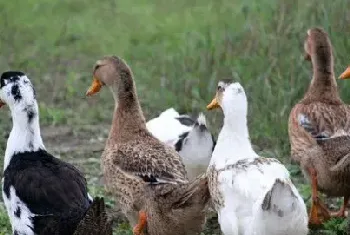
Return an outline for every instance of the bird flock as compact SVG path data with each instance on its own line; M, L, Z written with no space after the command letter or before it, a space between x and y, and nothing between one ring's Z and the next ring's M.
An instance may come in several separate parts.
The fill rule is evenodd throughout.
M246 93L242 85L231 80L219 80L213 100L206 107L208 111L220 108L224 115L223 126L217 138L213 136L203 113L193 116L179 113L171 107L147 122L142 112L132 71L124 60L116 56L106 56L98 60L93 67L91 84L85 96L94 96L107 86L113 93L115 104L111 127L101 159L105 188L116 200L120 209L132 227L134 235L201 235L208 211L216 211L221 231L224 235L307 235L310 228L317 227L333 217L345 218L350 195L350 107L342 101L339 95L334 70L334 60L332 44L326 32L320 28L312 28L307 31L304 47L305 60L312 62L313 76L306 94L291 110L288 126L292 160L298 164L311 185L312 203L308 213L304 201L294 184L286 167L276 158L261 157L253 149L247 124L248 104ZM34 87L28 76L20 71L3 72L0 81L0 107L6 106L10 109L13 126L8 138L4 159L4 170L2 182L2 195L11 224L13 235L111 235L114 226L108 215L103 198L90 196L84 175L76 167L53 156L45 147L40 131L38 104ZM331 211L319 196L319 191L330 197L343 197L343 203L338 212ZM339 78L350 79L350 66Z

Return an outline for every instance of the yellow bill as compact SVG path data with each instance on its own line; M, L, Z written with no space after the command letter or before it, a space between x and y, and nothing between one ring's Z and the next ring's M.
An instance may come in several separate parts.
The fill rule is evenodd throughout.
M339 77L339 79L350 79L350 66L348 67L347 68Z
M220 106L216 97L211 101L211 103L207 105L207 109L210 110L215 109L220 107Z
M91 96L96 93L100 91L100 90L103 85L101 81L94 77L93 76L93 80L92 83L90 87L86 93L86 96Z

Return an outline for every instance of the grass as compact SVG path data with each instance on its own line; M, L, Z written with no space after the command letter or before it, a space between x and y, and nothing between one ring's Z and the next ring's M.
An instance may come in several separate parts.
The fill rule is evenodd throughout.
M263 155L277 157L288 166L305 199L310 195L309 189L302 178L298 167L291 164L289 156L289 142L287 134L287 120L291 108L303 95L310 81L311 73L310 65L302 60L302 44L307 29L319 25L329 32L335 51L335 72L339 75L349 62L347 54L350 50L350 18L347 0L279 0L233 0L203 1L185 0L170 1L120 0L95 1L89 0L62 1L36 0L21 1L0 1L0 12L2 20L0 27L0 70L22 70L29 74L37 90L43 128L51 128L51 133L56 134L56 128L68 127L69 131L65 137L57 140L53 137L47 146L59 156L81 166L87 175L91 191L103 194L103 188L99 182L100 173L98 160L100 152L93 152L87 159L84 150L88 145L101 147L109 127L113 106L111 93L104 91L95 98L85 99L84 94L91 81L92 64L104 54L114 54L125 58L133 69L142 106L148 119L171 105L182 112L203 111L215 92L217 81L223 78L232 78L242 83L249 97L249 123L252 142L261 149ZM339 234L344 230L343 221L333 221L325 226L327 234ZM222 117L219 112L206 113L215 134L219 129ZM0 206L0 234L9 234L10 228L5 214ZM7 134L11 127L7 111L1 110L0 127ZM350 101L347 82L339 82L340 91L345 103ZM0 152L3 156L6 137L0 138ZM128 234L120 230L115 234ZM67 151L62 153L63 147L67 147ZM66 137L72 140L65 142Z

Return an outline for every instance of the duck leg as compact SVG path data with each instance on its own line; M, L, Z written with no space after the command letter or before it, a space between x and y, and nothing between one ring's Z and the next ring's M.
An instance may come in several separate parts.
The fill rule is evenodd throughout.
M321 201L318 196L317 183L317 173L315 169L314 168L310 168L308 169L310 176L311 180L312 196L312 201L309 219L309 224L312 225L321 225L324 221L329 219L330 217L329 211Z
M345 218L345 214L346 208L348 204L350 197L348 196L346 196L345 195L343 204L339 211L331 214L332 217L338 217Z
M133 229L133 235L143 235L143 231L146 226L147 222L147 216L145 211L139 211L139 219L138 224L135 225Z

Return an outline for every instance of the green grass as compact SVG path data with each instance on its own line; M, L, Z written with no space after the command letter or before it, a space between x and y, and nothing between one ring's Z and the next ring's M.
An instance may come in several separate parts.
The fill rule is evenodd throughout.
M55 1L54 0L0 1L1 22L0 27L0 71L11 69L22 70L29 74L37 90L40 107L42 126L67 126L72 128L73 134L83 129L87 136L96 138L105 137L113 109L112 95L106 89L95 97L87 99L84 95L91 81L92 64L105 54L114 54L125 58L133 69L142 106L147 117L152 117L171 105L182 112L204 111L206 105L213 97L218 79L232 78L242 83L249 97L249 125L252 142L261 149L264 155L277 156L292 170L294 179L307 199L309 191L297 167L292 165L289 158L289 143L287 133L287 120L291 108L303 95L310 81L311 73L310 65L302 60L302 44L307 29L319 25L329 32L335 51L335 72L339 75L349 62L350 42L350 18L347 0L220 0L216 1L172 0L168 1L124 0L115 1L69 0ZM5 146L5 134L12 128L6 109L1 109L0 127L4 134L0 141L0 152L2 156ZM85 156L81 154L67 159L73 162L80 160L89 179L97 178L101 171L86 169ZM223 116L218 112L207 113L213 132L217 133ZM9 225L0 206L0 234L9 234ZM339 82L342 98L350 103L349 83ZM343 231L342 222L331 222L326 227L328 232ZM100 188L96 180L91 180L90 188ZM92 132L89 125L103 125ZM52 141L52 147L61 146L59 141ZM100 153L96 153L91 157L98 160ZM83 142L82 150L88 142Z

